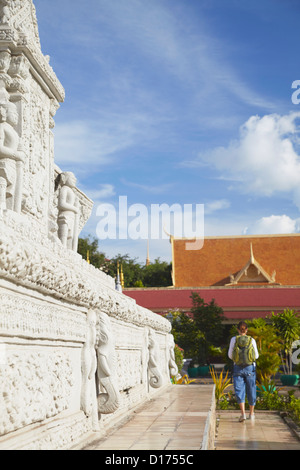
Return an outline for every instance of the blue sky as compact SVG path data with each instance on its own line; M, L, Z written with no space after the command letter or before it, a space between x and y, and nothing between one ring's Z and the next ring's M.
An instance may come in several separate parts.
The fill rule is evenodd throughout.
M119 0L91 0L87 2L76 0L35 0L43 53L51 56L50 63L66 91L66 98L55 116L55 161L64 170L76 173L79 188L95 201L93 213L82 234L94 237L100 219L96 212L99 204L112 204L118 212L119 196L127 196L128 205L141 204L150 210L151 204L204 204L204 236L273 233L300 232L300 150L299 130L300 104L292 103L292 83L300 78L299 53L299 38L300 2L296 0ZM110 256L127 253L143 262L146 257L147 240L106 239L99 242L100 249ZM150 257L171 260L171 247L168 240L150 240Z

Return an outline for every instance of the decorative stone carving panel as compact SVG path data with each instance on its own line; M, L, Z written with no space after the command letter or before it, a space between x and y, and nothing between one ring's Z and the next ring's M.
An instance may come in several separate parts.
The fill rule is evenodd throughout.
M31 346L31 350L24 349L18 352L7 352L7 359L5 364L0 364L0 375L2 379L0 383L0 436L36 422L42 421L58 414L68 408L68 400L73 384L73 371L71 363L66 352L63 354L59 351L48 350L48 352L39 350Z
M128 390L142 383L143 379L142 350L116 350L117 358L117 366L118 374L117 378L118 384L119 391Z
M36 339L46 339L79 342L83 343L85 339L86 321L86 317L84 313L41 300L36 298L25 296L20 293L12 292L0 287L0 334L7 336L17 336Z

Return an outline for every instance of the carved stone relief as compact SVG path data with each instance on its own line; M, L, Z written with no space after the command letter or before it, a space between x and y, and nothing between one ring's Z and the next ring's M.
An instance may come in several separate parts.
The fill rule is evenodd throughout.
M105 314L99 311L98 316L97 343L96 342L97 360L97 377L99 382L98 407L99 414L108 414L112 413L118 409L120 403L119 390L116 372L116 357L114 340L111 329L111 325L109 317Z
M71 362L68 358L67 353L63 354L58 351L49 352L35 351L32 349L14 353L8 354L6 364L0 364L0 376L5 377L5 380L0 381L0 435L17 430L27 425L44 420L58 414L68 408L68 400L73 384L73 373Z
M87 417L92 417L93 431L98 430L98 409L96 396L97 392L96 385L97 358L96 349L96 342L97 332L96 328L97 322L97 316L95 312L91 310L87 314L87 328L86 341L82 349L81 371L82 375L81 404L81 408L85 413Z
M78 242L79 212L79 201L74 190L76 183L76 179L73 173L69 172L60 173L58 204L58 236L64 247L76 251Z
M85 314L79 311L58 305L58 304L46 302L40 299L23 295L20 293L10 291L0 286L0 334L6 336L17 336L34 339L38 338L43 339L69 341L81 343L85 341L85 331L86 327Z
M89 217L92 209L92 201L75 186L75 177L68 172L64 173L54 164L54 116L64 97L64 90L41 50L33 0L0 0L0 346L5 344L5 359L0 362L0 447L7 439L16 441L22 428L28 427L22 434L27 441L27 431L35 438L26 444L27 448L61 447L60 437L69 443L85 432L98 429L99 415L120 414L127 407L139 404L157 388L168 382L168 364L173 371L172 346L168 349L167 336L170 331L170 323L160 316L136 304L134 300L115 291L115 280L88 263L76 252L78 236ZM55 430L48 423L61 420L64 424Z
M137 349L135 350L123 350L116 350L117 358L118 384L120 391L127 391L141 384L143 380L142 361L141 354L142 356L142 351Z
M169 357L168 364L171 376L177 376L178 372L178 368L175 359L175 350L174 352L175 344L173 335L169 334L170 335L167 335L168 356Z
M160 388L163 383L163 378L162 373L160 367L160 354L159 345L156 336L155 332L151 329L149 329L148 338L149 358L148 367L149 383L151 387L156 388Z
M10 102L0 102L0 208L13 210L16 212L20 212L21 208L22 188L23 180L23 166L25 158L25 155L19 144L19 137L15 129L18 121L18 114L15 104Z

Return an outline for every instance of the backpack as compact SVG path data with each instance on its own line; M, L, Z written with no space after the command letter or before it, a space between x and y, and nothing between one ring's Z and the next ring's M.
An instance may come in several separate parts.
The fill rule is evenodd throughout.
M245 336L237 336L232 355L232 358L235 364L240 365L251 365L255 360L255 353L251 337L243 335Z

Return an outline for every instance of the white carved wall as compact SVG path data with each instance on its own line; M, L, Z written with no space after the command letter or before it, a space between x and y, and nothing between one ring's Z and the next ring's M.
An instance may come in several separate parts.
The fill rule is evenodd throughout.
M31 0L0 0L0 449L68 449L77 444L92 431L102 433L113 422L163 388L171 385L169 373L176 373L169 321L137 305L134 300L116 291L114 280L82 259L76 250L78 235L88 219L92 208L92 201L76 187L74 175L60 170L54 163L53 119L60 103L64 101L64 91L49 63L49 59L41 52L34 5ZM65 210L67 198L71 203L71 209Z
M113 279L83 260L80 255L53 242L36 229L40 222L33 223L26 214L19 214L6 210L0 217L0 443L0 448L57 448L57 431L64 437L58 448L69 448L89 431L105 431L105 427L164 387L170 385L169 349L170 325L168 321L136 304L134 300L116 291ZM74 422L75 437L69 432Z

